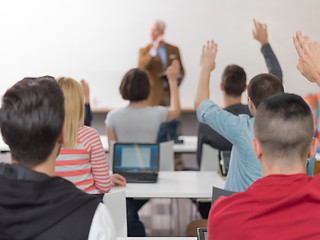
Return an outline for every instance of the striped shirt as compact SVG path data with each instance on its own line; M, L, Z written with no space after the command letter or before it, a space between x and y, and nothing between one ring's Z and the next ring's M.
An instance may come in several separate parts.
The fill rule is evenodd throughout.
M111 182L107 160L98 132L90 127L84 126L78 128L78 134L77 143L74 149L66 149L62 148L56 160L55 174L72 182L75 186L84 191L91 194L108 193L111 187Z

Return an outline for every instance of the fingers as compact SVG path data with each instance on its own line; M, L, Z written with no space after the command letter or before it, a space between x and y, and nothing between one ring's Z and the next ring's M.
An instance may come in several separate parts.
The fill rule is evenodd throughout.
M294 35L293 38L294 45L299 56L301 58L303 57L304 53L302 49L298 40L297 35Z
M111 179L113 183L114 184L118 186L126 186L126 179L122 176L118 174L113 174L111 177Z

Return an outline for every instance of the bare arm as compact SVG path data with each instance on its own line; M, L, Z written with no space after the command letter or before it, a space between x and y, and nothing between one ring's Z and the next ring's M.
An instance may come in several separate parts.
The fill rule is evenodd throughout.
M320 46L318 42L312 42L312 40L307 36L303 36L300 31L297 31L295 35L293 37L293 41L296 49L299 56L299 60L297 66L297 67L301 74L309 80L309 81L314 82L319 86L320 86Z
M195 105L195 109L197 109L200 104L204 99L208 99L209 97L209 85L210 75L211 71L215 69L215 60L217 52L217 45L212 39L211 42L207 40L207 44L206 46L204 45L202 49L202 53L200 62L201 68L200 74L197 86L196 94L194 103Z
M254 19L254 27L255 27L252 32L253 34L254 39L256 39L261 45L261 51L265 59L268 70L269 73L273 74L279 78L282 81L283 76L281 67L276 56L273 51L270 45L268 40L268 36L267 25L259 22Z
M180 72L180 64L178 60L174 60L171 65L167 68L166 74L168 78L169 85L170 91L170 107L169 107L166 121L170 121L176 118L180 115L181 110L180 103L178 88L178 79Z

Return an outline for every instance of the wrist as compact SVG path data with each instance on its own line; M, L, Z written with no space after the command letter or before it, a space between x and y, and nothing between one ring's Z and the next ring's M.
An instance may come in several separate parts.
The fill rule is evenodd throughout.
M267 44L269 44L268 40L264 41L260 41L261 46L263 46Z

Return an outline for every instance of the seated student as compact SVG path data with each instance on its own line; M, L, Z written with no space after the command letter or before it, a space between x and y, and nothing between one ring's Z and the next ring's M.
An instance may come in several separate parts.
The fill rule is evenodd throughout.
M225 110L235 115L244 114L251 115L247 105L241 104L241 99L242 93L247 89L246 80L246 73L240 66L234 65L229 65L224 70L220 87L223 94L224 104L224 110ZM269 73L276 75L282 81L282 71L278 61L269 43L268 38L267 25L259 22L254 19L254 24L255 28L253 31L253 36L261 45L261 51L265 59ZM204 143L208 144L214 148L225 151L226 150L230 151L232 147L232 144L209 126L199 121L197 135L198 135L197 152L197 160L199 167L201 163L203 142Z
M80 84L76 81L70 78L61 77L57 79L58 83L61 87L65 98L65 115L66 135L64 144L63 144L56 161L55 174L68 180L75 184L75 186L84 191L91 194L98 194L100 198L111 189L112 184L124 186L126 182L125 178L117 174L113 174L110 178L107 159L98 133L95 129L84 125L84 101L83 92Z
M144 70L137 68L131 70L126 73L120 85L120 92L123 98L130 101L129 105L126 107L110 111L107 116L105 121L107 134L110 148L110 141L119 142L152 143L156 143L159 129L162 122L170 121L178 117L180 113L180 103L178 91L178 79L180 72L180 64L176 59L167 69L167 76L169 81L170 95L170 105L169 109L162 106L149 106L147 100L150 90L150 86L148 76ZM146 202L148 200L139 200L127 199L127 210L128 236L131 237L138 237L145 236L145 229L143 223L139 220L138 211Z
M254 138L252 143L255 154L262 166L262 178L254 182L246 191L235 194L229 197L220 197L212 206L208 221L208 239L312 239L320 239L320 227L316 224L320 219L320 175L314 178L306 175L306 159L314 155L317 147L317 139L313 138L314 128L311 110L301 97L293 94L278 94L267 99L258 107L254 121Z
M116 239L113 222L110 214L105 205L101 203L97 198L78 189L71 183L59 177L54 177L55 160L61 146L64 142L65 129L64 124L64 98L61 89L53 77L46 76L38 78L26 78L17 83L6 92L2 99L2 104L0 112L0 126L3 139L9 146L12 157L12 164L0 164L0 220L1 224L0 231L0 239L33 239L37 240L70 239Z
M167 70L167 74L169 82L170 92L170 107L168 108L161 106L149 106L147 101L150 91L150 85L148 77L145 71L138 68L132 69L126 73L120 85L120 92L124 100L128 100L130 101L128 106L123 108L113 110L109 112L105 120L107 136L109 141L121 142L156 143L159 129L162 122L170 121L176 118L180 115L180 103L178 91L178 79L180 72L180 65L178 61L174 60Z
M246 190L248 186L252 184L257 179L261 177L261 166L254 154L250 140L254 134L252 129L253 119L247 115L242 115L236 116L220 108L213 102L209 100L209 85L210 73L215 67L215 59L217 51L217 44L208 41L207 46L203 46L201 61L201 70L196 93L195 102L195 107L197 111L198 120L207 124L227 139L233 144L230 160L229 169L226 181L225 189L237 192ZM259 74L250 80L248 87L248 106L253 117L256 109L262 101L268 97L280 92L284 92L283 86L279 78L272 74Z

